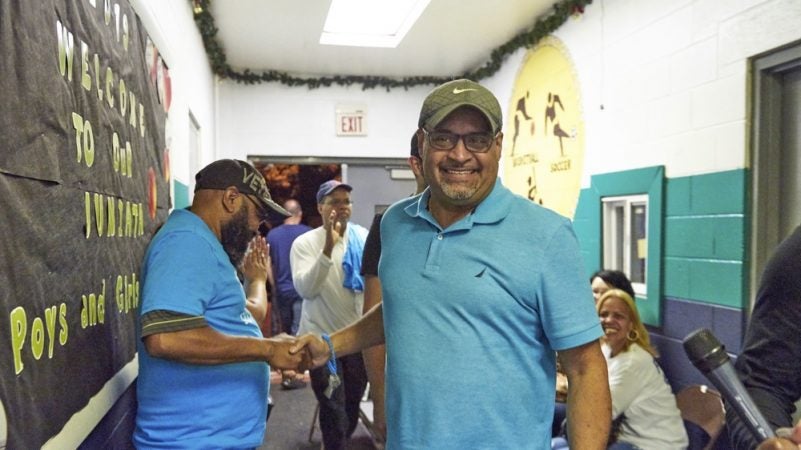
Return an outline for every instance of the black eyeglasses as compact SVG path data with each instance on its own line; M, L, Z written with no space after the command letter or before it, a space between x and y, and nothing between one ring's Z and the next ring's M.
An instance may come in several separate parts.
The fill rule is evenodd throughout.
M465 134L460 134L443 131L429 131L423 128L424 133L430 146L436 150L452 150L458 143L461 139L468 151L475 153L485 153L490 149L497 135L490 132L480 132Z

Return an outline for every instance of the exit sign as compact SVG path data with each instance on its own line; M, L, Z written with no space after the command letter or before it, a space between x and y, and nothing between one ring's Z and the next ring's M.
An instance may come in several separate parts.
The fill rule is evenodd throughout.
M341 107L336 109L336 132L337 136L367 136L366 119L366 109L357 107Z

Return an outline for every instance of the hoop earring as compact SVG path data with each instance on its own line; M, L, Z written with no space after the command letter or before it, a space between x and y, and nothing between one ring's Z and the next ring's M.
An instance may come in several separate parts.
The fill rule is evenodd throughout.
M631 329L627 335L627 339L632 342L636 341L638 340L640 336L638 331L634 329Z

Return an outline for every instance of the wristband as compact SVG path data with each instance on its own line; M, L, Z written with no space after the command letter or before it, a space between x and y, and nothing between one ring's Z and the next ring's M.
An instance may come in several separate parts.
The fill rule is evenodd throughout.
M337 372L336 359L336 355L334 349L334 347L328 334L322 334L321 337L327 344L329 348L329 359L326 364L327 368L329 369L330 373L334 374Z

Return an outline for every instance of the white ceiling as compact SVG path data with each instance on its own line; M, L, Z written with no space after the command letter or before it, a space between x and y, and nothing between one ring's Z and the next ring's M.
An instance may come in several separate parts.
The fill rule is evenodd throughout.
M227 61L234 69L241 70L247 68L257 72L270 69L298 75L367 75L397 77L425 75L438 76L453 76L478 68L490 59L491 52L521 32L530 29L538 17L548 14L556 0L432 0L420 18L397 48L366 48L322 45L318 43L331 0L229 0L211 2L211 12L219 29L217 38L226 53Z

